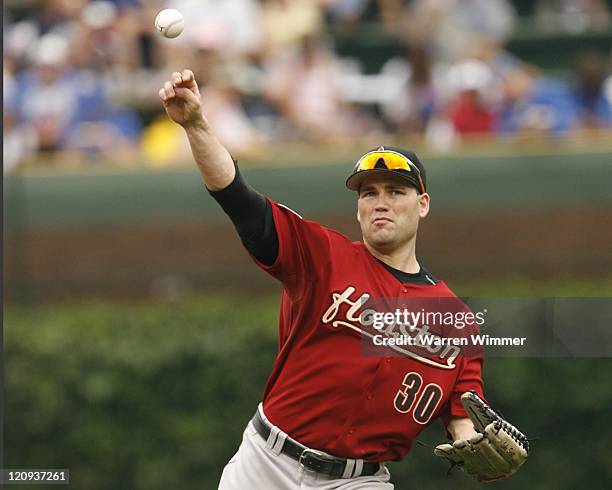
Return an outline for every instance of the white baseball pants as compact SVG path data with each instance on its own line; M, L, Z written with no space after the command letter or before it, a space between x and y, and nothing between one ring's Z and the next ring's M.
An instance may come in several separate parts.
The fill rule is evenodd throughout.
M219 485L219 490L368 490L393 490L394 486L390 482L390 474L387 468L383 465L375 475L350 478L334 478L304 469L297 461L284 454L280 453L280 449L287 435L279 429L271 424L273 428L269 440L274 441L272 446L259 435L250 420L244 432L242 442L237 452L226 465L223 471ZM263 418L269 423L264 414L260 403L259 410Z

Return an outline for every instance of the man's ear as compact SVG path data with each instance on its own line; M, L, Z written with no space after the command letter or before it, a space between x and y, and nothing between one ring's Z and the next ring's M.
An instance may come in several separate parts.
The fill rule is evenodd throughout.
M359 209L357 209L356 214L357 220L360 224L360 216Z
M421 219L426 217L429 213L430 207L430 198L429 194L425 193L418 195L419 207L419 216Z

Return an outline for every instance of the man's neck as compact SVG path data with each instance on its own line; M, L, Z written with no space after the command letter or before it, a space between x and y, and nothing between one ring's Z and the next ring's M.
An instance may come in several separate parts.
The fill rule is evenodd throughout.
M418 273L420 270L420 265L416 259L415 246L415 240L412 240L401 248L390 251L380 250L373 247L364 239L364 243L369 252L376 258L391 267L398 270L408 273Z

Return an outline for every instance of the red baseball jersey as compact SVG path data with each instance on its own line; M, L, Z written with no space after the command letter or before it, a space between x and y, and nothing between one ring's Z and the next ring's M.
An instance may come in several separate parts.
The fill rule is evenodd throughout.
M359 316L363 297L382 297L457 298L441 280L428 285L402 283L370 253L362 242L352 242L344 235L301 217L286 207L270 200L279 243L278 257L271 266L257 264L283 283L279 323L279 351L263 395L264 410L269 420L302 444L340 457L357 458L379 462L402 459L409 451L416 436L432 421L441 416L447 422L452 416L467 417L460 401L461 394L471 390L483 397L482 356L447 358L427 358L396 355L378 356L364 354Z

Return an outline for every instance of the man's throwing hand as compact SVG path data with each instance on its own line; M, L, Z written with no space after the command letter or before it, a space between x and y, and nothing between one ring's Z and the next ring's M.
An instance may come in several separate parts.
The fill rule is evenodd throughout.
M457 465L479 482L490 482L506 478L515 473L528 457L529 443L525 435L501 417L474 393L464 393L461 398L462 403L478 434L469 439L456 441L451 444L440 444L434 450L435 455L449 460L453 465Z
M159 96L169 117L177 123L186 128L201 123L207 124L202 112L202 104L199 89L192 70L185 70L181 73L177 72L172 73L171 80L165 82L164 87L159 90Z

